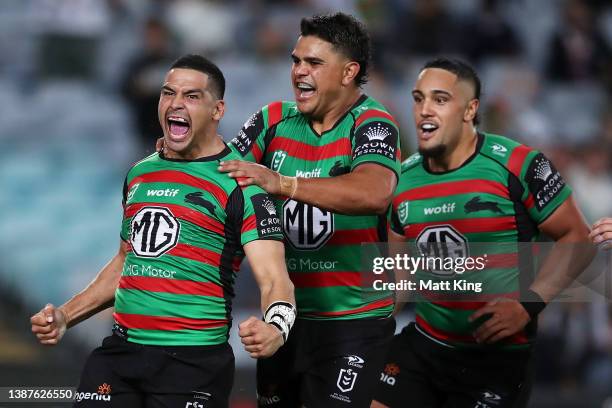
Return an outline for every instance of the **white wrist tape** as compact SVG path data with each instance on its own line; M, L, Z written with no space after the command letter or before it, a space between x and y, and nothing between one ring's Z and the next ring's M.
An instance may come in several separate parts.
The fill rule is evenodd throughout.
M290 331L294 324L296 317L296 307L290 303L281 301L276 301L269 305L264 315L264 321L269 324L271 324L278 328L282 333L284 342L286 342Z

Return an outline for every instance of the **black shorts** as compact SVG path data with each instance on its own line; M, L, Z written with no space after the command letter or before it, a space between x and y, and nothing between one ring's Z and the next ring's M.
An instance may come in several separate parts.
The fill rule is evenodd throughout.
M374 387L395 329L395 322L393 318L385 319L367 319L320 321L298 319L290 334L288 341L272 358L257 361L257 386L259 407L283 408L304 406L308 408L329 407L369 407L372 399Z
M525 407L531 390L532 360L530 350L501 351L497 350L468 350L452 348L437 343L419 332L412 322L399 334L394 337L383 369L379 376L379 386L374 399L391 408L410 406L422 408L511 408Z
M96 348L89 357L83 370L75 401L75 407L181 407L197 408L228 407L234 372L234 357L231 347L227 344L212 346L147 346L129 342L116 335L112 335L104 339L101 347Z

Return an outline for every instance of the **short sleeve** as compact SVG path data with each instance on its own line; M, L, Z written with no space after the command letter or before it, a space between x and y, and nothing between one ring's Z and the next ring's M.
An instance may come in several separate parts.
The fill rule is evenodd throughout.
M239 218L239 222L235 224L240 226L239 236L241 244L244 245L252 241L260 239L269 239L282 241L283 237L280 218L278 216L274 202L264 190L256 186L249 186L240 190L238 186L236 192L242 197L242 206L235 205L231 207L240 214L227 214L235 218Z
M384 111L370 110L357 118L354 132L351 170L363 163L376 163L386 167L393 171L399 178L401 164L400 159L399 130L392 117Z
M526 157L523 163L520 176L520 180L524 190L523 201L528 210L530 216L538 225L546 220L571 194L571 190L559 172L548 158L540 152L533 150Z

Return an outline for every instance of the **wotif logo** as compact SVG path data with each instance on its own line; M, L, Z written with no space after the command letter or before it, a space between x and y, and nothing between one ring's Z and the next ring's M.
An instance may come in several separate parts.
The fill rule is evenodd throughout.
M320 177L321 172L321 168L319 168L309 171L296 170L296 177L309 178L313 178Z
M456 205L456 203L452 202L454 203L446 203L440 206L436 207L424 208L424 211L425 215L431 215L446 214L453 213L455 209Z
M152 197L150 196L163 197L174 197L179 193L179 189L156 189L154 190L147 190L147 196Z

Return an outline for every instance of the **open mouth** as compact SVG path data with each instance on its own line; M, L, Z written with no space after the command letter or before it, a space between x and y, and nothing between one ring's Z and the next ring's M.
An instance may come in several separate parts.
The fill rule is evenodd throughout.
M169 116L167 119L169 129L172 136L180 137L185 136L188 132L190 128L189 122L185 119L181 117L177 116Z
M436 130L440 127L436 124L432 122L423 122L419 125L419 129L421 133L424 137L428 138L434 134Z
M301 98L307 98L313 95L314 95L316 88L311 85L307 83L303 82L299 82L295 85L299 92L298 95Z

